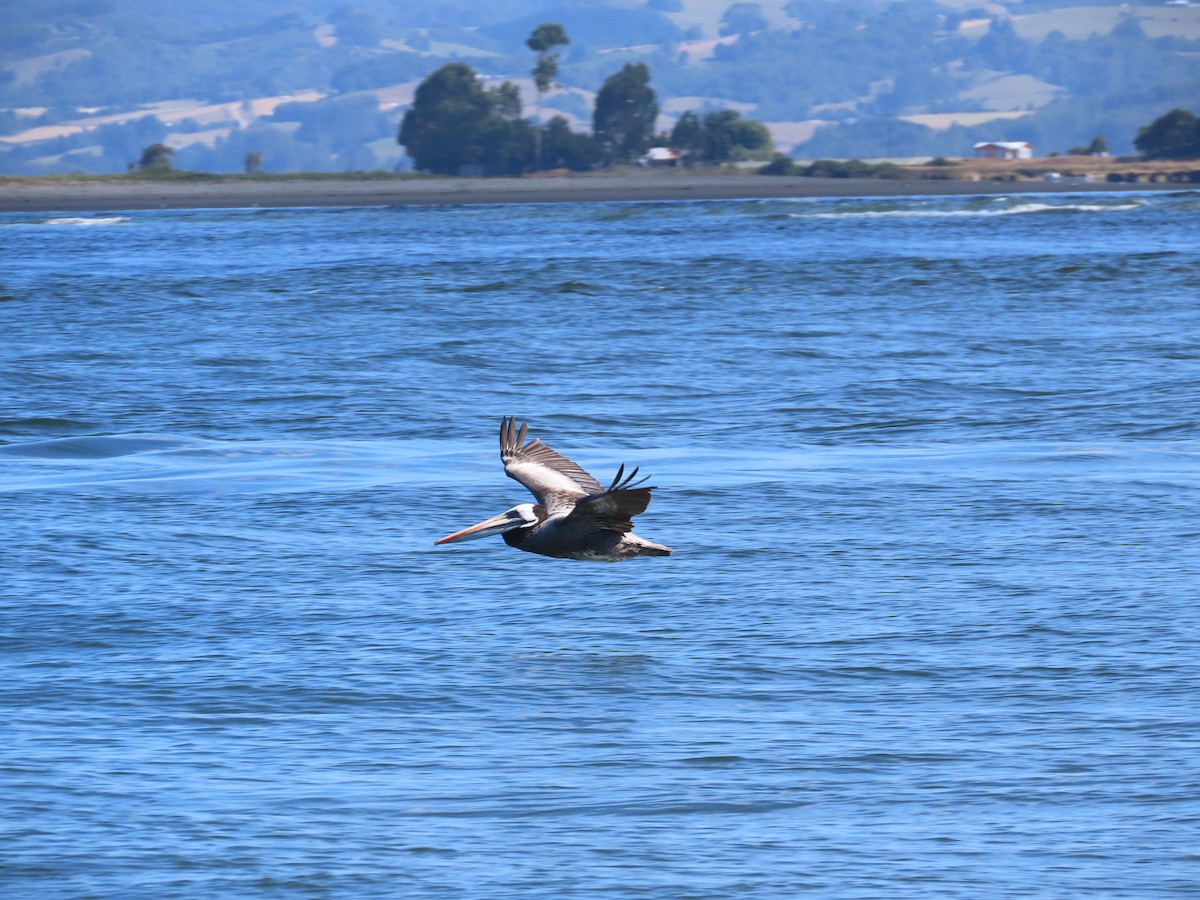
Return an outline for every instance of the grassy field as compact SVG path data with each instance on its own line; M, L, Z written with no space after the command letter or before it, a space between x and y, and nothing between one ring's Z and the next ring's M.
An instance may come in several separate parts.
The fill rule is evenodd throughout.
M993 121L1017 119L1029 115L1029 111L1018 110L1019 111L987 112L976 112L921 114L902 116L903 120L928 127L936 131L944 130L955 125L969 127Z
M980 104L986 111L1007 111L1026 110L1043 106L1065 93L1065 89L1028 74L1004 74L984 80L957 95L963 100Z

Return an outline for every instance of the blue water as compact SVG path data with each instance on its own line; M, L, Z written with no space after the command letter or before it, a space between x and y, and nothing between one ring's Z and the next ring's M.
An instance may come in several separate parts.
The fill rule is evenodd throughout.
M0 895L16 897L1012 897L1196 897L1200 891L1200 193L475 207L0 215ZM642 466L659 487L637 533L674 547L676 556L611 565L544 559L489 540L435 548L433 540L529 498L499 467L496 432L506 414L607 482L621 462Z

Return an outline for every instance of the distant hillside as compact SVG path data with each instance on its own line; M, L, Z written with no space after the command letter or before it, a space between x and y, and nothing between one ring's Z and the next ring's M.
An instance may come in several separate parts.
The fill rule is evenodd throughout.
M267 171L397 168L406 162L394 140L400 115L420 80L448 60L463 59L490 79L522 79L527 114L532 114L531 55L523 40L539 22L561 22L572 39L559 65L563 88L547 98L546 109L566 114L577 129L589 127L592 92L627 60L647 62L664 111L663 126L686 109L733 108L769 124L779 147L799 157L963 156L978 139L1030 140L1039 153L1062 151L1103 134L1115 153L1130 153L1135 130L1175 106L1195 106L1200 93L1200 6L962 0L892 3L885 0L606 0L512 0L501 5L481 0L350 0L210 0L203 4L163 4L157 0L44 0L37 4L0 4L0 174L121 171L153 142L175 146L178 167L238 172L250 150L261 152Z

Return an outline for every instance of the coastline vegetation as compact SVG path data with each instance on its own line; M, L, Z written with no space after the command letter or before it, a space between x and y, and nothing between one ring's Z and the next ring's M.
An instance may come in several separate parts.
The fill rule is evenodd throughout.
M217 173L173 168L174 150L158 142L145 148L137 165L131 163L125 173L56 173L40 175L0 175L0 184L175 183L285 183L301 181L401 181L461 175L521 175L535 170L539 162L558 171L569 168L588 173L607 157L606 170L630 162L631 155L655 140L683 149L685 160L729 161L771 148L762 124L741 118L737 112L685 113L672 134L653 134L648 126L658 109L645 67L627 67L619 74L633 86L644 107L624 119L614 118L608 127L620 134L624 144L604 144L594 136L570 133L583 149L579 166L562 165L561 145L566 122L555 116L543 129L516 115L520 108L512 83L485 89L468 66L460 63L442 67L427 80L435 85L435 101L426 108L414 103L416 113L424 112L431 137L425 150L415 148L414 157L426 163L425 172L375 170L262 172L258 153L247 154L245 173ZM948 159L939 155L920 164L901 165L888 161L820 159L804 164L780 153L754 171L761 175L838 179L984 180L1012 181L1062 177L1055 169L1068 165L1067 176L1126 183L1146 182L1197 183L1200 171L1180 167L1200 157L1200 118L1187 110L1175 109L1139 129L1136 141L1141 157L1113 157L1096 149L1107 145L1101 137L1063 157L1056 155L1015 166L1000 160ZM494 142L497 127L509 129L520 138L518 149L509 161L507 170L481 164L498 145ZM463 119L463 95L476 103L477 120ZM406 116L397 140L411 139L413 109ZM436 90L437 79L448 75L450 101ZM447 161L443 156L448 145L457 153ZM535 128L544 140L534 143ZM709 171L732 171L726 167Z
M756 168L736 168L731 166L654 170L624 165L574 174L576 178L603 180L613 176L623 181L632 176L642 179L670 179L680 177L731 176L754 178L760 175L864 180L869 179L902 180L907 182L952 181L1044 182L1049 173L1086 178L1090 181L1131 184L1172 183L1200 183L1200 162L1139 157L1049 157L1015 163L1001 160L933 158L922 163L880 164L858 160L820 160L805 164L779 153L769 164ZM289 184L303 183L439 181L449 176L412 172L395 172L379 169L342 172L236 173L214 173L185 170L136 171L119 173L65 173L38 175L0 175L0 185L35 187L99 184L124 184L135 190L139 184L151 190L153 185L184 184L206 185L277 184L284 191ZM550 177L547 186L560 179Z
M871 163L856 159L848 160L820 159L806 165L801 164L785 156L780 155L758 170L759 174L768 175L785 175L805 177L873 179L898 179L906 177L905 168L891 162ZM930 165L946 166L947 162L943 159L941 163L930 163Z

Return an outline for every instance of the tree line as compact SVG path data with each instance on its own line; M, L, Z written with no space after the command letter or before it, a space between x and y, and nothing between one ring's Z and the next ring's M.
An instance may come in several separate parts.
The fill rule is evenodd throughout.
M478 143L463 142L462 120L432 140L428 171L444 174L461 174L463 167L477 166L486 174L521 174L522 166L585 169L604 161L603 145L595 136L572 132L563 116L556 116L542 128L519 118L519 99L512 84L484 90L470 68L456 64L439 70L427 80L432 88L443 88L448 80L465 79L465 92L483 96L484 107L494 109L499 121L477 131ZM680 150L696 159L729 159L750 146L770 147L769 138L757 133L761 125L726 109L699 115L694 112L684 113L669 135L657 134L654 139ZM1200 117L1178 107L1140 128L1134 144L1146 159L1200 159ZM847 162L823 159L803 168L784 155L776 155L773 161L759 170L762 174L837 177L902 177L902 170L891 164L869 165L853 159ZM157 174L172 171L175 149L157 142L143 149L139 163L129 163L129 170ZM1106 139L1096 136L1089 145L1070 148L1069 154L1089 155L1108 152ZM247 174L262 173L263 151L251 149L244 159ZM530 135L544 139L540 152L535 143L533 163L518 154L505 157L515 146L528 152ZM520 136L516 141L504 137L492 143L495 128L502 129L514 124ZM439 138L459 152L448 154L437 146Z
M438 174L519 175L526 172L547 169L587 170L598 166L632 162L656 144L680 149L686 160L718 163L740 158L769 158L773 146L767 127L732 110L684 114L670 133L655 133L659 104L645 63L629 63L606 80L595 97L591 133L574 132L561 114L542 122L542 102L558 74L558 50L571 42L562 26L548 22L535 28L525 45L538 55L532 73L536 94L537 121L525 119L519 88L509 81L488 88L470 65L459 61L446 64L427 77L416 90L412 106L403 117L397 139L420 170Z

